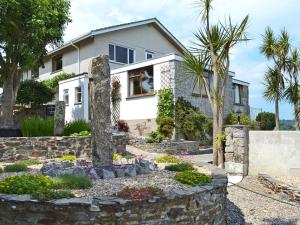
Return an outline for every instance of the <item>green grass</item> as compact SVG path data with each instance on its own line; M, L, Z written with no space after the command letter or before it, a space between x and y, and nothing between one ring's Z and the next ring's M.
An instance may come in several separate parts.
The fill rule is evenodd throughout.
M158 163L179 163L182 161L178 159L174 156L170 155L166 155L155 159L155 162Z
M76 156L72 155L65 155L61 157L58 159L61 161L75 161L77 159Z
M187 171L179 172L177 173L174 178L177 181L181 183L186 184L193 186L195 186L207 183L211 183L212 180L211 177L210 177L206 175L201 173L195 172L189 170L185 170Z
M66 124L64 128L64 135L67 136L71 136L73 134L78 133L76 134L83 132L83 131L88 132L92 131L91 130L91 128L89 124L84 120L77 120Z
M17 164L25 165L26 166L30 166L35 165L42 164L42 162L38 160L34 159L29 159L25 160L21 160L17 161Z
M34 137L49 136L53 136L54 130L54 120L53 118L47 119L35 118L31 118L29 119L25 119L22 121L21 122L21 127L22 135L25 137Z
M55 180L55 187L59 189L84 189L88 188L92 186L92 182L89 178L79 175L67 174L59 176Z
M179 163L177 164L176 164L165 166L165 170L174 171L180 172L189 170L193 170L194 169L192 164L188 163Z
M27 169L28 169L26 165L22 164L19 164L18 163L14 164L8 165L4 167L4 172L20 172L27 171Z

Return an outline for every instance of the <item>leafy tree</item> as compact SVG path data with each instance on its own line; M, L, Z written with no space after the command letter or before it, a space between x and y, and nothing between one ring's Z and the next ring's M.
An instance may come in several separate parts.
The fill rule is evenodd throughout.
M230 17L224 23L220 22L214 25L211 24L211 14L213 0L198 0L203 27L198 30L195 34L194 46L191 48L191 52L186 52L184 59L184 64L188 71L194 78L194 83L201 88L204 88L210 104L213 117L213 163L216 165L224 166L224 153L219 142L217 137L223 132L224 116L224 101L226 93L226 84L229 76L230 58L230 52L233 47L240 43L248 40L245 33L248 22L248 15L243 19L241 23L237 24L233 24ZM212 85L208 84L210 79L207 79L207 71L210 71L210 75L212 80Z
M260 124L260 128L263 130L273 130L275 127L276 126L275 121L275 115L274 113L266 112L262 112L258 114L256 118L256 121Z
M47 54L46 45L56 46L62 43L63 32L67 23L71 21L69 17L70 2L67 0L17 0L0 0L0 72L3 83L2 113L1 118L1 125L5 127L9 127L13 126L13 107L17 98L17 94L20 84L20 72L33 68L35 64L42 65L43 56Z
M70 74L65 72L62 72L50 79L44 80L43 83L48 87L54 90L55 92L55 90L59 85L59 83L60 81L68 79L76 75L73 73Z
M35 107L46 103L52 100L54 96L54 95L53 91L43 83L35 80L28 80L21 82L18 92L17 96L16 103L23 105L28 105L30 104Z
M295 55L298 59L298 56L293 53L294 52L291 47L289 34L284 28L277 37L275 35L271 28L268 27L265 32L263 36L263 42L260 48L262 54L263 54L269 59L273 61L273 67L269 67L266 73L264 78L265 82L265 88L264 97L269 101L273 101L275 104L275 124L276 122L275 130L280 130L279 107L279 102L284 98L285 82L288 78L287 74L292 74L296 66L294 65Z

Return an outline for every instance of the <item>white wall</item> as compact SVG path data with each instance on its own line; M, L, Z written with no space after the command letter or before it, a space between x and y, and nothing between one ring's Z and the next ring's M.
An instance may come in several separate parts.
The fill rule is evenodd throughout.
M282 175L284 176L289 175L300 176L300 131L250 131L249 136L249 175L256 175L259 173L265 173L272 176Z
M63 90L65 89L69 89L69 105L66 105L65 117L65 121L68 122L73 121L79 119L83 119L88 120L88 79L84 76L79 76L81 77L77 77L63 81L59 82L59 100L63 102ZM80 104L75 104L75 88L81 86L82 90L82 103Z

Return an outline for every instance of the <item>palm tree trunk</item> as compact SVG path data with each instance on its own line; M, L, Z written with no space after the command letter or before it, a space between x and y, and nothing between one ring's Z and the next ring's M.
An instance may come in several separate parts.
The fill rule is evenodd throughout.
M213 164L217 166L218 164L218 145L217 141L218 137L218 117L217 113L213 112Z
M280 130L279 114L279 101L278 97L275 97L275 123L276 125L274 130Z

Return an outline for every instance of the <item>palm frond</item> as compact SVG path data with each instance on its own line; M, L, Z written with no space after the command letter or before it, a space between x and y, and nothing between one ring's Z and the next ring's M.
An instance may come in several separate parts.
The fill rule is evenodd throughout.
M263 96L264 96L266 100L271 102L275 100L275 98L282 99L283 95L284 85L284 80L282 75L281 75L279 70L275 68L268 68L268 70L265 75L264 78L264 82L265 90Z
M212 4L213 0L196 0L198 1L194 1L196 2L194 3L197 8L200 8L200 14L202 22L204 22L209 18L209 14L212 9L213 9Z
M270 58L274 56L275 52L276 40L273 30L269 27L267 27L263 36L263 42L261 46L260 47L260 52L266 56L268 58Z

